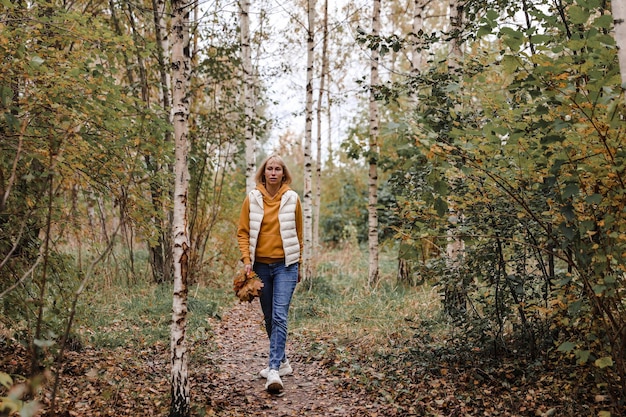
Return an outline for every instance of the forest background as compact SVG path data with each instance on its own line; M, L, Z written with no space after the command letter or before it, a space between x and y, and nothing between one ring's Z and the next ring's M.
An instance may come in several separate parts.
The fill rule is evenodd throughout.
M128 310L116 310L111 322L97 322L122 294L133 303L147 293L171 294L173 277L172 239L175 150L172 99L178 85L172 78L173 19L182 12L189 18L189 87L184 99L189 108L187 223L189 237L188 286L195 289L186 304L215 317L233 301L230 284L240 265L234 231L250 168L270 152L279 152L292 168L310 220L306 274L293 315L321 338L330 316L355 332L320 342L326 355L335 355L334 364L359 360L344 347L370 333L361 344L364 362L383 363L391 357L411 370L418 357L464 364L488 360L495 372L476 371L476 381L495 379L545 381L546 371L556 372L562 382L552 387L564 394L545 409L588 415L623 415L626 392L626 314L624 305L626 246L624 170L624 92L623 27L622 4L599 0L510 1L506 0L313 2L195 3L176 9L177 2L114 1L32 2L3 0L0 15L0 275L2 306L0 330L3 352L23 347L29 364L16 371L5 360L0 378L6 392L2 405L29 415L43 402L52 411L66 351L114 343L107 334ZM417 393L380 387L394 373L370 385L401 411L415 405ZM372 377L372 367L338 366L340 372ZM394 319L392 329L364 312L369 307ZM208 338L209 329L191 319L189 335ZM347 297L363 311L329 309ZM35 394L42 383L53 393L44 399Z

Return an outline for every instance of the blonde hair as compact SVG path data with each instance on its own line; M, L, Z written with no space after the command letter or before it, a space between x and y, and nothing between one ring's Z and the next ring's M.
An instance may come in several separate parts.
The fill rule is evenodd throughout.
M290 171L280 156L276 154L272 154L264 160L264 161L260 166L255 176L255 180L257 184L265 184L266 180L265 175L265 171L267 164L271 161L275 161L279 163L283 169L283 177L281 183L284 184L291 184L293 179Z

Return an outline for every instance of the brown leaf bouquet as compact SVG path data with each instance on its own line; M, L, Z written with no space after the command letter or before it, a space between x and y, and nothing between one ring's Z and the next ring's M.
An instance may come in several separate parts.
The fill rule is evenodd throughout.
M262 288L264 284L255 272L251 271L248 275L243 270L235 276L233 284L233 289L236 295L242 303L243 301L251 302L255 297L259 297Z

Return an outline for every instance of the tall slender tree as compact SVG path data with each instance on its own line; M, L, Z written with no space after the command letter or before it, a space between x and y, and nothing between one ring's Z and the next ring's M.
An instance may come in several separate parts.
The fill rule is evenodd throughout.
M242 0L239 2L240 8L240 25L241 47L241 56L243 76L242 82L243 86L243 91L245 134L246 178L246 188L248 192L255 188L255 182L254 178L256 171L256 145L254 125L254 98L252 66L251 48L250 41L250 19L249 15L250 5L250 0Z
M190 249L187 215L187 200L189 185L188 155L189 149L188 139L190 102L188 92L191 74L190 39L189 23L190 3L180 0L172 0L172 27L173 41L171 58L173 93L172 119L175 141L175 164L174 205L172 234L173 244L172 248L174 272L173 307L171 329L171 400L170 417L186 417L190 415L190 398L188 374L188 359L186 337L188 280Z
M423 0L412 0L412 10L413 18L411 22L411 29L415 42L410 51L410 68L411 76L417 77L423 66L422 52L419 46L419 34L423 29L423 16L425 12L425 5ZM399 246L397 279L400 283L410 284L412 272L411 257L407 252L411 252L408 244L402 242ZM418 93L415 92L410 98L411 103L417 107L418 103Z
M460 269L465 247L464 242L459 235L458 230L462 217L462 213L455 207L455 203L450 199L448 200L449 212L448 220L449 222L446 250L446 259L448 266L456 278L455 285L449 285L445 294L445 298L444 302L449 313L456 314L461 314L465 313L466 293L463 277L460 276ZM458 34L461 30L463 15L463 0L450 0L449 7L450 30L452 34L448 64L448 70L452 76L458 75L460 68L460 63L463 58L463 52L461 46L461 38Z
M323 39L320 72L320 82L318 94L316 118L317 130L317 136L316 173L313 220L314 220L313 229L313 257L317 255L319 244L319 222L321 199L322 144L322 105L325 93L327 106L329 102L329 97L328 92L325 87L325 84L328 73L328 0L324 0L323 10L322 31Z
M379 112L376 94L376 89L379 84L379 63L380 55L378 47L371 48L370 78L369 117L369 141L368 160L369 164L368 187L368 237L369 259L369 269L368 282L370 286L374 286L378 283L379 277L378 220L377 208L378 204L378 182L379 132ZM373 0L372 25L372 37L377 38L380 33L381 0Z
M312 271L311 267L312 255L312 157L311 153L312 141L313 99L313 80L314 56L315 4L316 6L316 0L307 0L307 11L308 23L306 32L307 52L306 83L305 126L304 151L304 186L303 205L304 231L303 276L305 280L310 278Z
M156 212L163 211L161 219L154 218L153 222L158 225L158 237L156 245L150 245L150 256L154 280L158 282L170 282L172 277L173 269L171 254L171 214L163 202L167 200L162 186L153 179L150 184L152 203ZM166 58L170 52L169 38L166 23L166 0L152 0L158 68L159 77L158 96L163 112L171 124L171 79ZM146 164L152 172L169 171L172 167L162 166L158 161L154 161L151 155L146 155ZM166 146L172 143L172 133L168 130L163 133L163 140Z

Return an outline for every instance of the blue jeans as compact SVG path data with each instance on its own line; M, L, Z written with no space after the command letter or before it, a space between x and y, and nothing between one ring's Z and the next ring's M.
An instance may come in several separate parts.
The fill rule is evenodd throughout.
M278 370L281 362L286 360L285 348L286 348L288 312L293 293L296 287L298 275L298 263L288 266L283 261L271 264L255 263L253 269L260 278L264 285L261 291L260 302L263 312L266 331L270 341L269 362L269 368Z

